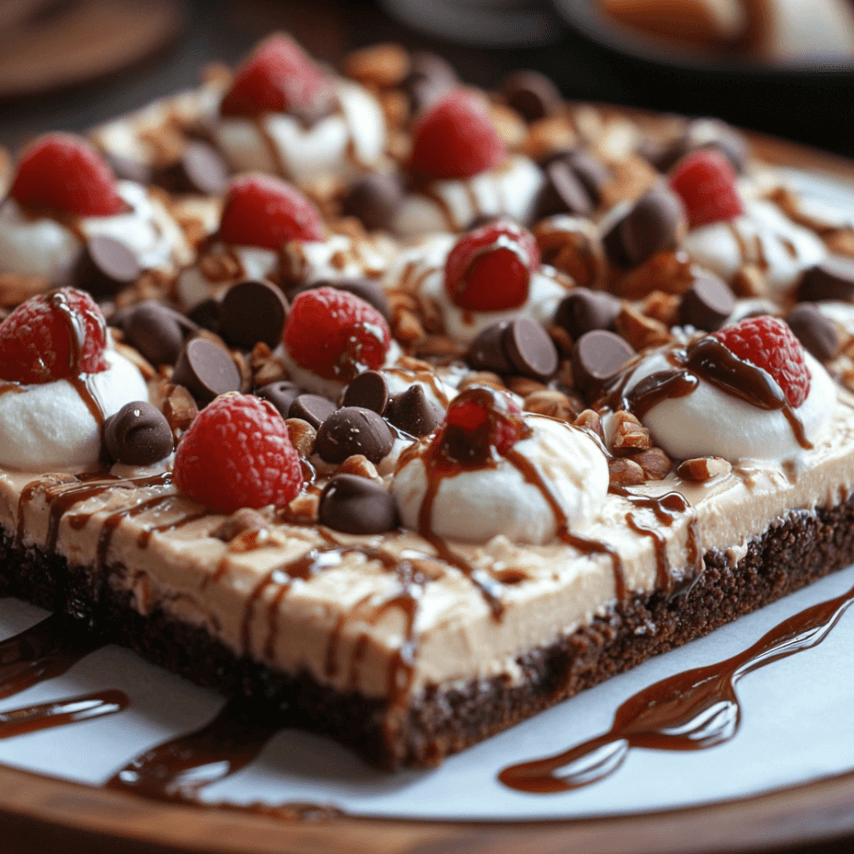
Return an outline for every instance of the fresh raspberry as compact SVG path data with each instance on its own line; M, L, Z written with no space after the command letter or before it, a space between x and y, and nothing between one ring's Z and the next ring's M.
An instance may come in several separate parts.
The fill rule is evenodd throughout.
M261 43L251 56L238 69L231 86L221 104L220 111L223 116L252 116L267 112L297 111L312 116L319 115L330 108L334 95L330 79L306 55L294 41L284 36L274 36Z
M690 227L694 227L719 221L731 220L744 213L744 206L737 187L737 176L729 160L719 152L712 149L702 149L687 156L676 166L670 177L670 187L681 197L687 213Z
M444 422L437 433L432 445L438 464L453 467L477 467L485 465L496 453L504 457L518 441L530 435L530 430L523 421L521 411L508 395L490 388L473 386L460 393L451 403L447 411Z
M174 483L183 493L216 512L231 513L242 507L285 506L301 491L303 478L299 455L291 442L286 422L271 404L252 395L229 393L217 398L200 412L179 442L174 461Z
M285 348L296 363L324 378L347 382L363 370L379 368L383 363L391 341L390 330L384 318L375 308L349 292L329 287L323 287L302 292L293 301L283 334Z
M22 153L9 195L25 208L86 216L110 216L124 211L126 207L117 191L116 180L105 160L82 138L70 134L52 133L42 137Z
M66 288L35 296L16 308L0 325L0 376L5 380L28 384L39 384L87 373L98 373L108 368L104 355L106 344L106 325L103 313L88 293L70 288Z
M521 226L508 222L495 222L482 227L460 238L449 254L445 266L445 288L451 300L464 310L495 311L519 307L527 299L531 274L540 264L540 255L536 241L532 234Z
M465 179L496 166L506 155L506 148L489 116L474 96L462 90L454 90L428 109L415 126L413 133L414 140L410 166L412 172L439 179Z
M278 178L260 175L248 175L231 181L227 190L218 235L221 240L227 243L277 249L290 240L309 241L319 241L323 239L323 225L317 209L300 193L289 184Z
M801 405L808 395L810 388L810 374L805 361L803 347L785 322L772 316L750 317L734 325L715 332L714 337L718 338L738 358L764 370L778 383L791 407L795 408Z

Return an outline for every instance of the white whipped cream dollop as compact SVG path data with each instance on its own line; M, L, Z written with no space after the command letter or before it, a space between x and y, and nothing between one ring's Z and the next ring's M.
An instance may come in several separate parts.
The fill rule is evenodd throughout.
M783 410L764 410L728 393L701 378L694 391L682 397L665 399L651 407L641 420L649 429L655 443L675 459L688 459L709 456L719 456L733 462L743 459L778 460L796 459L804 452ZM836 385L822 365L808 353L803 353L811 378L809 395L793 412L802 424L806 441L814 443L829 420L836 402ZM627 386L628 392L646 377L658 371L669 371L673 368L662 351L651 355L639 364Z
M824 244L815 233L793 222L774 203L764 200L746 201L744 214L728 222L718 222L692 229L683 239L682 246L694 260L730 281L745 264L755 264L762 269L772 290L778 292L792 286L804 270L823 261L828 253Z
M127 403L149 400L146 384L137 367L118 352L108 349L105 354L109 368L97 373L83 375L78 382L64 379L42 384L21 386L0 384L0 433L5 439L0 445L0 467L34 472L59 471L93 467L98 464L101 452L101 425L94 415L85 397L90 395L107 418Z
M308 125L297 117L286 113L267 113L255 119L214 114L209 119L214 138L235 171L258 171L283 175L300 185L310 184L318 179L353 174L361 168L378 164L384 153L386 141L385 121L380 105L372 95L355 83L340 80L334 83L340 109Z
M535 163L524 155L513 155L508 161L497 167L478 174L466 180L436 180L430 183L429 193L412 193L406 196L391 225L391 230L402 237L410 238L443 231L462 231L478 218L505 215L523 223L528 219L544 181L543 173Z
M171 269L174 264L188 263L191 251L182 231L165 207L141 185L128 181L120 181L117 185L118 194L131 210L110 216L83 217L78 220L79 233L89 237L105 235L121 242L131 250L144 269ZM76 231L50 217L34 216L21 208L14 199L8 198L0 208L0 270L40 276L55 284L63 284L81 249L80 237Z
M541 544L554 539L560 522L540 487L532 482L507 457L499 457L495 465L460 472L441 479L432 504L431 533L444 539L483 543L501 534L517 542ZM544 488L549 491L566 517L572 532L584 530L596 517L607 496L609 477L607 461L601 449L589 435L564 423L540 416L526 415L526 422L534 434L513 446L536 470ZM396 472L392 485L404 526L417 531L421 508L427 494L431 476L420 456L414 456Z

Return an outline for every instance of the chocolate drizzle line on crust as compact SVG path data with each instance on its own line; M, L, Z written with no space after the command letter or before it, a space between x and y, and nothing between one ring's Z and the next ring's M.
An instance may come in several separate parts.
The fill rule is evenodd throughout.
M806 609L783 621L743 652L718 663L682 672L653 684L631 697L618 708L609 732L553 756L509 766L500 772L498 779L508 787L529 793L542 794L572 790L597 782L617 771L632 748L678 751L707 749L734 738L740 724L740 709L736 688L739 679L751 672L800 651L815 647L825 638L854 600L853 588L844 594Z

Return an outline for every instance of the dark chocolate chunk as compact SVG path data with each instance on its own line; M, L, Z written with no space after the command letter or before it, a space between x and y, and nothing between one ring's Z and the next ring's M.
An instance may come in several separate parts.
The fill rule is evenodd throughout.
M205 405L214 399L217 395L240 389L241 379L238 369L228 353L215 343L202 338L194 338L187 342L181 352L173 373L173 382L185 386L199 403Z
M502 336L505 351L513 367L515 373L541 381L549 378L556 372L559 362L559 356L555 345L542 325L526 317L516 317L505 329Z
M573 289L560 302L555 313L554 322L565 330L573 339L577 339L587 332L596 329L613 329L621 308L619 299L608 292L591 290L587 288L578 287Z
M396 502L391 493L370 479L350 474L339 474L331 478L324 488L320 495L318 512L320 524L341 532L356 534L375 534L393 530L399 526L399 517Z
M442 423L445 413L444 409L428 397L422 385L415 383L406 390L392 397L385 412L385 418L394 426L412 436L418 437L427 435Z
M839 337L836 327L833 322L822 314L815 303L803 302L794 306L787 316L786 321L804 348L820 361L825 362L836 356L839 346Z
M188 144L177 161L156 172L153 181L173 193L191 193L205 195L218 195L224 193L229 177L228 168L224 160L214 147L202 140L195 140Z
M571 148L557 151L550 154L543 163L544 168L555 162L565 163L572 171L587 191L594 205L600 203L602 187L610 180L610 173L604 165L592 156L580 148Z
M288 302L278 287L269 281L251 279L238 282L230 287L219 304L219 332L229 345L246 350L251 350L257 342L263 342L273 349L280 343L289 308Z
M634 350L625 340L615 333L607 330L593 330L581 336L574 345L571 362L573 378L576 387L590 397L595 397L602 389L603 385L617 375L635 354Z
M586 188L570 165L564 159L557 159L547 164L544 168L545 181L537 197L535 220L558 214L567 213L588 216L594 211L593 201Z
M127 343L136 348L144 358L154 365L174 365L178 359L186 338L199 329L194 322L174 309L156 301L149 300L132 307L121 315L121 324Z
M618 266L628 268L636 266L658 252L676 245L679 226L684 218L681 203L673 193L663 188L654 188L641 197L627 214L610 228L602 239L609 259Z
M124 243L105 235L94 235L88 239L72 271L72 282L76 287L88 291L96 298L111 296L136 281L142 272L142 268L136 256Z
M735 296L727 284L714 273L703 271L696 275L693 284L683 296L679 309L679 324L692 326L699 330L714 331L720 328L731 314L735 307Z
M295 296L304 291L324 287L331 287L346 291L353 294L377 309L387 321L391 321L391 314L385 292L379 282L366 278L355 278L351 279L331 280L319 280L300 286L288 293L292 301Z
M173 448L173 435L167 419L159 409L147 402L137 401L125 405L118 412L107 418L104 424L104 440L107 451L116 462L132 465L149 465L163 459L170 454Z
M471 343L466 354L466 360L469 366L475 370L490 371L501 374L514 373L514 367L506 352L504 342L504 333L510 324L509 319L495 323L487 327L478 334Z
M368 409L383 415L389 400L389 390L385 379L381 373L368 370L358 375L350 382L345 390L342 401L343 407L355 406Z
M298 395L290 405L287 418L300 418L317 428L338 409L337 405L327 398L320 395L306 393Z
M701 149L714 149L725 155L737 173L743 172L749 155L748 146L743 136L729 125L719 120L703 118L692 121L686 129L683 135L669 144L659 144L649 141L642 146L640 153L661 172L668 172L685 156Z
M373 463L377 463L391 451L394 441L391 429L381 416L371 410L360 407L343 407L335 412L322 423L318 429L315 446L317 452L326 462L341 463L351 455L362 454Z
M394 216L403 201L403 188L399 179L395 175L372 173L359 178L348 186L341 201L341 210L344 215L357 217L368 230L389 229Z
M452 65L439 54L426 51L418 51L411 55L410 72L400 85L410 100L410 108L413 113L420 111L434 103L458 84L458 77Z
M203 300L190 309L187 315L197 326L219 334L220 330L219 322L220 314L219 302L215 299L211 297Z
M540 72L532 70L520 70L507 75L501 82L499 89L507 104L521 115L528 123L553 115L560 107L562 103L561 92L550 78Z
M109 153L104 156L108 164L117 178L121 180L127 180L142 184L147 184L151 182L152 174L152 170L149 164L125 156L112 153Z
M289 417L289 410L291 405L298 396L303 393L303 389L295 383L285 380L281 380L263 386L255 392L258 397L270 402L285 419Z
M823 262L804 271L798 289L798 301L831 301L854 302L854 260L839 256L832 256Z

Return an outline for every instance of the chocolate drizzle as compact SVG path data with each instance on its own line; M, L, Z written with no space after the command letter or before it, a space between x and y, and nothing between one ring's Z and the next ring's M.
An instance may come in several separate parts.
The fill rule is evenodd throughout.
M734 737L739 728L741 711L736 691L737 682L748 673L798 652L815 647L825 638L854 600L853 588L842 595L810 607L784 620L746 650L726 660L671 676L637 693L620 706L609 731L559 754L510 766L501 771L497 778L508 787L534 794L543 794L573 790L599 781L618 770L632 748L679 751L706 749L723 743Z

